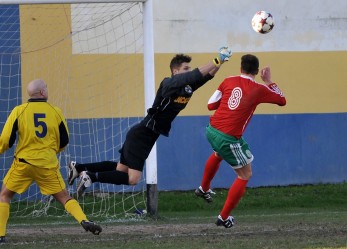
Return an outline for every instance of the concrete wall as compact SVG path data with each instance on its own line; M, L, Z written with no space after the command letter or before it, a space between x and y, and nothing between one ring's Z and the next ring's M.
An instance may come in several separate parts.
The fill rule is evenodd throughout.
M185 52L194 55L192 64L199 65L213 57L219 46L226 44L232 48L234 54L230 61L224 66L214 80L194 95L187 108L175 122L170 139L162 138L158 141L159 173L159 186L163 189L189 189L194 186L199 185L205 161L211 152L204 134L204 128L208 122L207 100L225 76L239 73L241 55L251 52L260 58L261 67L270 65L274 79L285 93L288 105L282 108L271 105L259 106L254 117L245 134L255 156L253 167L254 173L249 185L256 186L300 184L345 181L347 177L345 149L347 142L347 138L345 130L347 118L346 83L344 73L347 62L347 14L345 1L302 1L205 1L196 0L188 1L155 1L155 41L156 57L159 67L157 75L157 83L164 75L165 67L172 53ZM271 33L264 35L255 33L251 27L251 18L257 10L265 10L271 12L275 19L275 27ZM229 187L236 175L224 162L212 185L214 187Z

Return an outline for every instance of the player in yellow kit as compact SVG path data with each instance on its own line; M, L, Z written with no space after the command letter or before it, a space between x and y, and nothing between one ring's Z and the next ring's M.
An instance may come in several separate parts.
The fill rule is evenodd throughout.
M48 91L46 83L42 79L37 79L32 81L28 84L27 91L30 98L27 103L22 104L15 107L10 114L4 126L0 139L0 154L13 146L16 139L17 133L19 138L14 155L14 159L12 164L4 179L0 195L0 243L5 241L6 227L10 211L10 202L15 193L22 194L35 181L43 195L51 195L64 206L67 212L71 214L82 226L86 230L98 235L103 229L97 224L88 220L77 201L68 194L64 181L60 172L60 165L57 157L57 153L61 152L67 145L69 141L69 135L66 121L60 109L48 103Z

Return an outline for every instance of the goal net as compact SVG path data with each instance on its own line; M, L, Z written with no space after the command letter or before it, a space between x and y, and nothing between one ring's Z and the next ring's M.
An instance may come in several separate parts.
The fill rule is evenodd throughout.
M70 160L85 163L103 161L118 161L120 148L130 127L139 121L144 116L144 53L143 2L129 1L128 2L63 4L14 4L0 5L0 124L1 130L10 112L14 106L27 101L28 97L26 91L27 83L36 78L41 78L46 81L49 91L49 102L61 108L66 117L70 133L70 142L66 150L58 155L63 176L67 177L67 166ZM146 209L146 182L144 177L141 182L135 186L100 184L95 183L92 187L87 189L85 196L78 200L87 215L117 217L136 213L136 209ZM34 183L24 194L15 196L11 205L11 215L17 216L44 215L65 215L63 207L50 196L43 196ZM14 146L1 156L0 178L3 179L13 160ZM76 186L67 186L71 196L75 196Z

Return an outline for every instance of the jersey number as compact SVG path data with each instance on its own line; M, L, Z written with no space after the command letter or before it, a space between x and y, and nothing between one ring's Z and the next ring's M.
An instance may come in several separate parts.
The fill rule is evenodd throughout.
M35 113L34 116L34 124L36 128L37 128L41 127L42 131L40 133L37 129L35 132L37 137L42 138L44 138L47 134L47 124L41 119L43 119L47 116L43 113Z
M234 110L239 106L242 96L242 89L238 87L237 87L233 89L230 98L229 96L228 105L229 109Z

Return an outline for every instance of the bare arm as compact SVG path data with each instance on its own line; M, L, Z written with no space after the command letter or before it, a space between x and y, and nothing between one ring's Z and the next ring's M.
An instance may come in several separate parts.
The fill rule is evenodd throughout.
M286 105L286 100L283 93L281 91L277 85L273 82L271 78L271 74L270 67L267 66L261 70L261 74L260 77L271 91L264 94L262 94L263 98L262 103L273 103L282 106Z
M271 79L271 74L270 67L266 66L268 67L266 67L261 70L261 74L260 76L262 80L263 80L266 85L269 85L273 83Z

